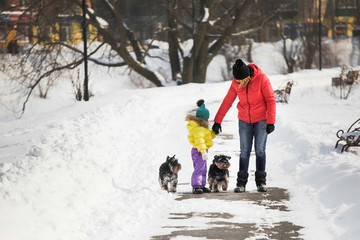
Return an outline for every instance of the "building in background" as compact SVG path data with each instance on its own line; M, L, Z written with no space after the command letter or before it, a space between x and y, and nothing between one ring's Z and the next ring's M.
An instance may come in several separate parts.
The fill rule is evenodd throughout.
M278 12L272 19L265 24L257 38L258 41L277 41L281 38L280 33L282 33L287 37L293 39L297 38L303 26L318 28L319 18L319 3L321 2L321 12L322 36L332 38L351 37L355 34L356 35L360 28L359 21L360 10L359 1L355 0L288 0L287 3L288 3L287 7ZM271 1L265 1L260 5L261 11L268 11L271 7Z
M67 44L76 45L82 41L82 12L80 7L72 7L66 8L66 0L60 1L52 1L53 4L48 4L51 0L0 0L0 52L17 53L25 46L30 43L37 43L41 44L58 42L60 41ZM89 24L88 29L88 37L89 41L96 41L98 38L97 30ZM86 0L86 4L90 7L92 1Z
M29 43L63 42L72 45L76 45L82 41L82 13L80 7L66 7L74 4L74 0L0 0L0 52L17 52ZM339 38L356 36L360 36L360 27L359 20L360 12L357 0L256 0L251 14L257 17L263 17L276 10L280 3L287 3L286 7L277 12L271 19L264 23L259 31L250 34L245 38L250 38L260 42L271 42L280 40L283 34L287 38L296 39L304 28L318 28L319 13L318 8L321 1L321 11L322 33L323 37ZM119 6L124 20L139 41L144 44L148 39L155 39L161 41L167 41L167 33L164 29L167 25L167 15L161 0L119 0ZM86 0L88 6L94 8L99 16L107 21L109 30L116 29L116 22L102 1ZM184 21L190 26L192 25L191 12L191 1L187 0L185 5L190 7L184 9ZM100 39L94 26L88 25L88 41L95 41ZM182 41L192 37L190 33L180 30ZM224 0L229 2L233 2L238 0ZM111 34L120 34L114 30ZM51 1L51 7L46 6Z

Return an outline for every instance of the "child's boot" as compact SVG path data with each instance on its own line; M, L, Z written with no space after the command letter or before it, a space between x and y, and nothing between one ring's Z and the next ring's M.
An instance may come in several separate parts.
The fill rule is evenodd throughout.
M205 193L209 193L212 191L208 188L204 187L202 188L201 188L204 194Z
M193 192L192 190L193 194L203 194L203 192L202 188L193 188Z

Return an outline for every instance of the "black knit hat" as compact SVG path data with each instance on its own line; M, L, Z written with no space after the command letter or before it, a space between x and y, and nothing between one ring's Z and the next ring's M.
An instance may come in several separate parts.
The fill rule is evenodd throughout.
M250 70L248 66L240 59L237 59L234 65L233 66L233 75L235 79L240 80L244 79L249 76L250 76Z

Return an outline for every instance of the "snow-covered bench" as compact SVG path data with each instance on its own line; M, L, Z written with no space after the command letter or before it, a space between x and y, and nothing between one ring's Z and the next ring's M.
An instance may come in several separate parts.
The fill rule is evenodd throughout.
M293 84L294 86L294 82L295 81L291 80L289 81L288 81L285 87L281 88L278 89L274 91L274 95L275 95L276 102L283 102L288 103L288 102L290 95Z
M342 147L341 152L346 151L348 151L349 147L360 147L360 119L358 119L351 125L347 131L347 132L342 131L344 130L339 130L336 135L339 139L336 143L335 148L337 148L340 141L344 141L345 143L346 144ZM358 127L354 126L357 125L358 125Z

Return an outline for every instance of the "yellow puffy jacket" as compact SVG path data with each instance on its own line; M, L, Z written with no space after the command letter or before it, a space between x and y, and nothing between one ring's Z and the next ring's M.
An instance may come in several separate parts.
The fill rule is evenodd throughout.
M214 145L212 139L216 136L214 132L208 128L208 121L198 117L190 115L187 115L186 120L190 122L186 126L187 128L189 133L188 138L190 143L194 148L198 149L199 152L203 153L207 152L205 151Z

